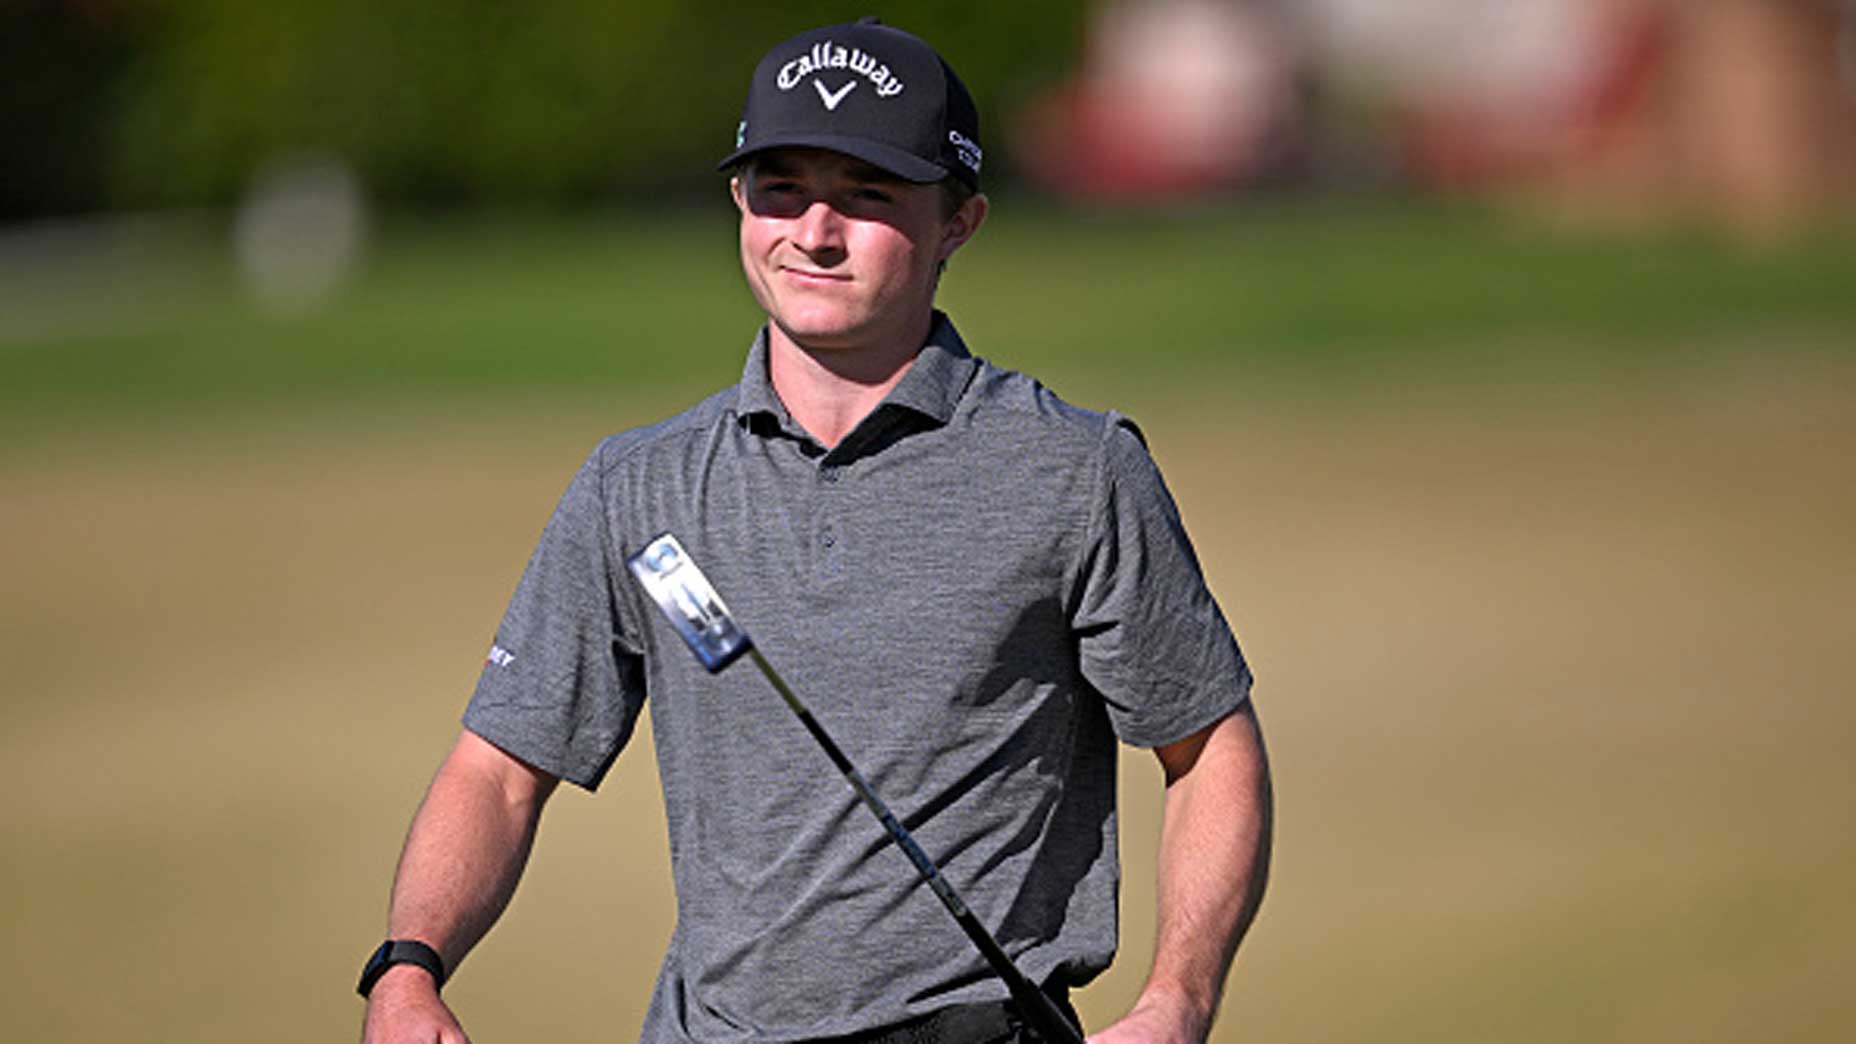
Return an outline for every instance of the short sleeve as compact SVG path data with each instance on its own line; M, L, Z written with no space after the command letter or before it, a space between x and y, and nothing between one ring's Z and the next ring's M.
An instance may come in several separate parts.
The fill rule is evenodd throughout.
M528 764L593 790L630 737L645 697L642 664L624 635L614 594L611 543L602 488L601 455L597 450L578 471L551 517L508 606L463 719L463 726Z
M1114 730L1125 743L1154 748L1185 738L1240 708L1250 696L1251 674L1230 627L1209 590L1170 493L1133 423L1112 414L1104 436L1093 514L1085 537L1072 619L1082 673L1104 699Z

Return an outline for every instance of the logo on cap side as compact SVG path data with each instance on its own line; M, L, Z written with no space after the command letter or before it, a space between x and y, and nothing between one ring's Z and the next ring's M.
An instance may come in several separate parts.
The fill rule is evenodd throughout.
M982 150L979 145L956 130L949 130L948 141L954 145L958 159L976 174L980 172L983 156Z
M906 85L879 59L856 48L847 48L829 41L815 43L806 53L783 64L776 77L777 86L783 91L792 90L813 73L827 69L847 69L867 78L872 82L879 97L891 97L901 93ZM828 109L835 109L836 105L820 87L820 92ZM837 91L837 97L840 101L847 89Z

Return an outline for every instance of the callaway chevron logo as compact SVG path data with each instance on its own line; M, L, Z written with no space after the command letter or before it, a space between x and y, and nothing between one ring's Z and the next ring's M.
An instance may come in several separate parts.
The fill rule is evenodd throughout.
M823 41L813 45L807 52L781 66L775 82L782 91L792 90L813 74L824 70L842 69L868 79L879 97L891 97L903 92L905 85L888 67L874 56L855 48L847 48L829 41ZM833 111L860 81L854 77L835 89L827 88L821 80L812 80L826 108Z
M813 80L813 87L818 87L818 100L824 103L825 110L837 111L837 102L843 102L844 98L857 84L856 80L848 80L836 91L825 91L824 86L824 80Z

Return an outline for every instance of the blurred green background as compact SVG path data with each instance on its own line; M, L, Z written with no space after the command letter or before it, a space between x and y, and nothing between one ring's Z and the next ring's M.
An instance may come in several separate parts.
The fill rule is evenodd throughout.
M1029 100L1090 62L1106 5L919 4L881 12L941 44L988 109L993 218L950 269L941 298L978 352L1041 377L1074 402L1129 411L1147 430L1219 596L1255 666L1281 803L1273 890L1233 975L1218 1041L1839 1041L1856 1025L1844 969L1856 931L1852 677L1856 672L1856 227L1835 195L1626 196L1573 193L1540 168L1462 186L1430 178L1398 154L1396 105L1330 71L1300 121L1308 147L1251 181L1099 198L1044 182L1009 144ZM358 1033L357 965L378 938L400 836L454 729L501 610L556 496L598 437L666 414L735 379L758 317L735 260L733 215L712 164L758 54L799 27L864 13L839 3L732 11L674 4L238 4L102 0L5 6L0 175L0 620L0 882L9 942L0 975L0 1037L9 1041L343 1039ZM476 1041L633 1039L673 914L647 732L596 795L557 796L515 905L446 991ZM1146 970L1160 779L1150 757L1126 760L1122 959L1078 1000L1091 1028L1125 1010Z

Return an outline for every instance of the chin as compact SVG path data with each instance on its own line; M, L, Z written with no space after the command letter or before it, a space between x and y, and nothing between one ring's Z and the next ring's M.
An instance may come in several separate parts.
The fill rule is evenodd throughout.
M856 331L848 329L834 327L824 328L788 327L789 337L804 348L829 350L853 347L856 341Z
M782 317L780 324L792 338L808 346L823 347L836 347L853 341L864 328L864 324L846 316L807 311Z

